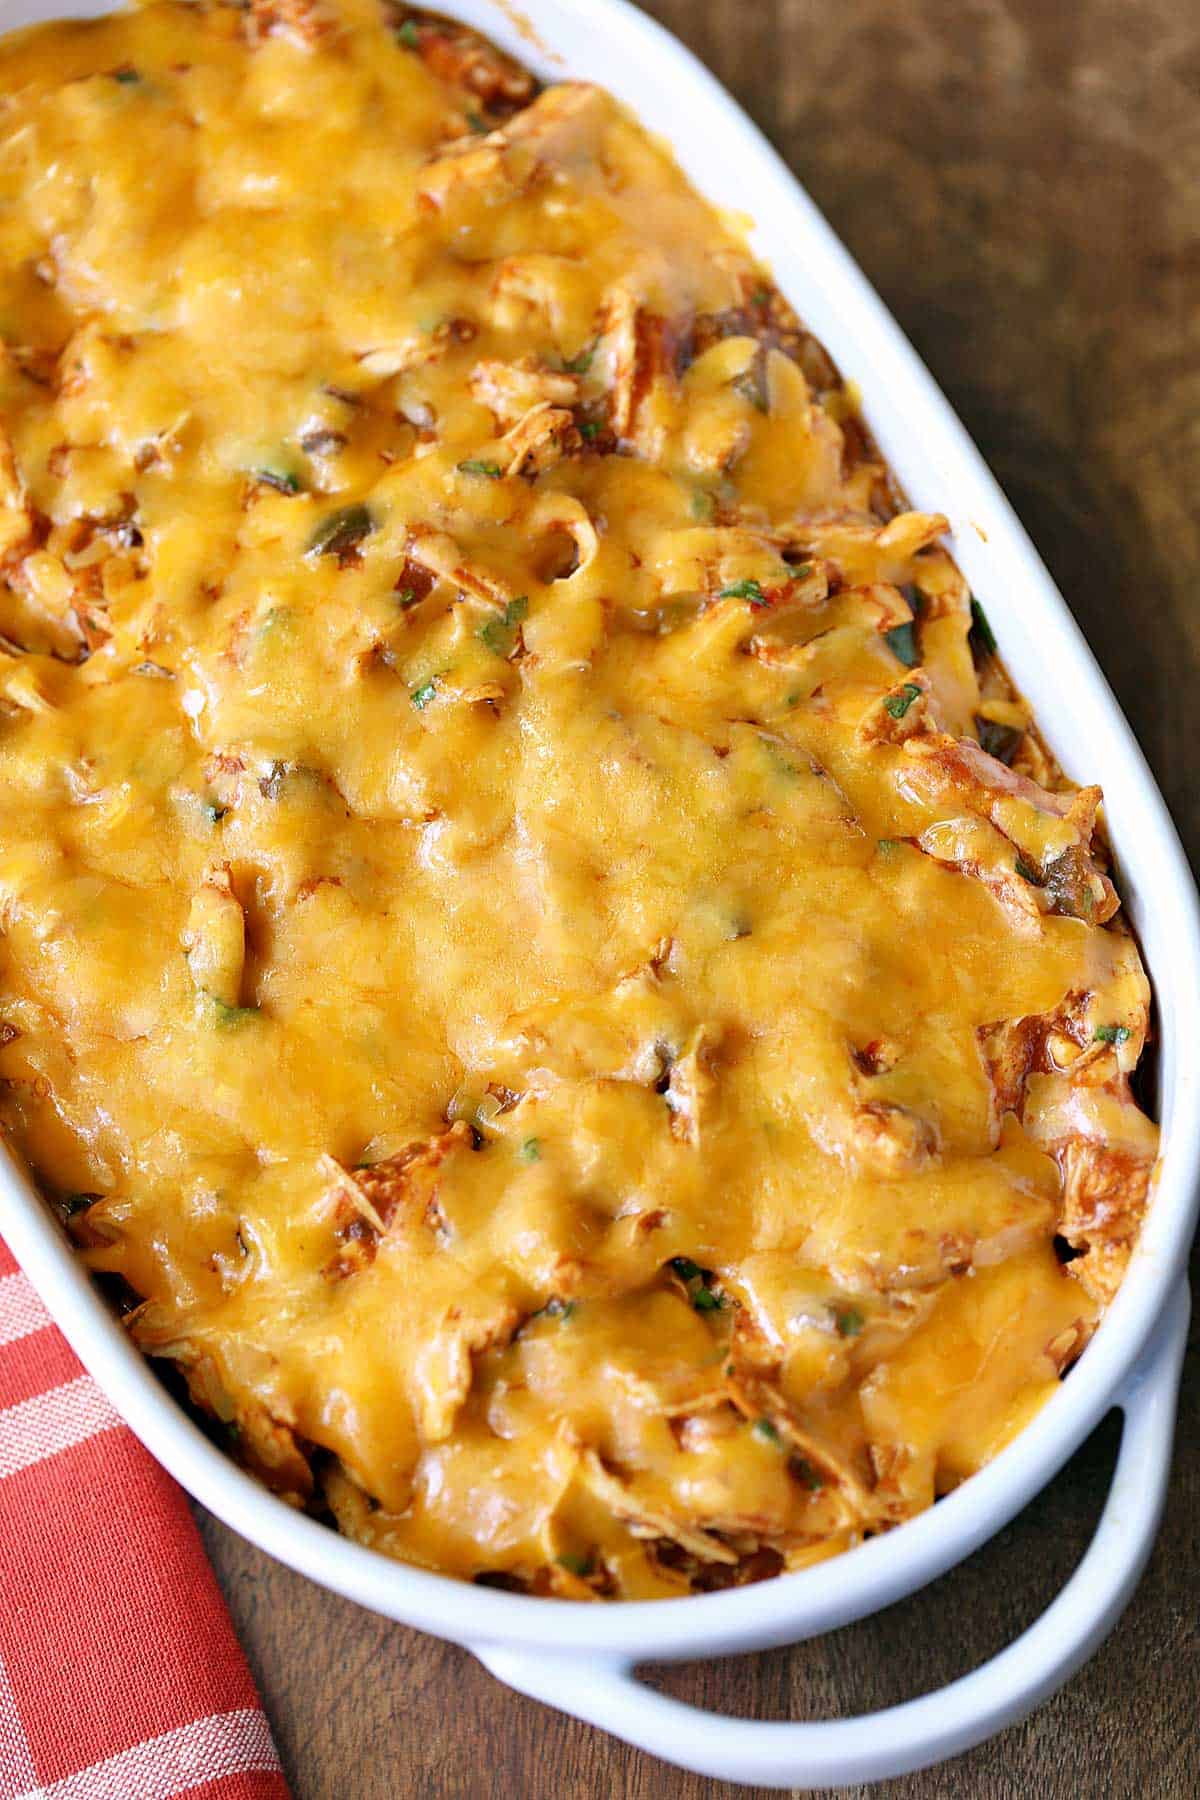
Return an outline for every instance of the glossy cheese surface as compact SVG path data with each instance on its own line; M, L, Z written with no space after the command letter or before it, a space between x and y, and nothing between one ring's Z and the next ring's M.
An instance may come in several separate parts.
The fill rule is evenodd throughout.
M1150 992L1107 873L1096 788L1070 788L1047 755L945 544L946 520L905 510L838 375L745 249L642 126L584 82L545 89L460 28L376 0L257 0L249 7L166 3L0 41L0 1122L150 1354L172 1361L230 1449L284 1494L387 1553L470 1578L579 1597L679 1594L797 1567L908 1517L983 1464L1037 1410L1086 1341L1121 1277L1145 1202L1157 1135L1129 1088L1146 1036Z

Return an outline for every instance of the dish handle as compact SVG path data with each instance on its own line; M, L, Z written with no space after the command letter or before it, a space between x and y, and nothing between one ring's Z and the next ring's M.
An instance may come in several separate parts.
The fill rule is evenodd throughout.
M979 1668L941 1689L902 1704L858 1717L826 1722L762 1722L711 1714L655 1691L637 1679L633 1661L476 1645L475 1653L494 1676L512 1688L587 1721L657 1756L706 1776L730 1781L791 1788L830 1787L886 1779L959 1754L1026 1715L1058 1689L1098 1647L1126 1606L1146 1564L1161 1518L1171 1460L1174 1415L1190 1310L1186 1280L1173 1293L1147 1348L1114 1403L1124 1412L1122 1439L1109 1495L1090 1546L1068 1582L1043 1614L1013 1643Z

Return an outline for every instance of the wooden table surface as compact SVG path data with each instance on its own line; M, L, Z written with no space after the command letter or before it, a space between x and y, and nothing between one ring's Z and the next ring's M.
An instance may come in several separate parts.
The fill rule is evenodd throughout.
M1152 762L1194 861L1200 849L1200 787L1190 765L1200 748L1200 27L1193 0L651 0L650 9L701 54L781 148L922 354L1001 480L1076 613ZM668 1800L752 1792L686 1776L498 1686L468 1654L382 1621L318 1590L205 1519L205 1536L258 1678L297 1800L408 1800L408 1796ZM1084 1671L1032 1719L950 1765L871 1790L901 1796L1079 1800L1200 1794L1198 1610L1200 1606L1200 1361L1193 1338L1167 1520L1147 1576L1117 1631ZM903 1700L965 1672L1029 1624L1075 1564L1097 1519L1120 1431L1111 1418L1054 1484L993 1543L924 1593L832 1638L789 1650L667 1671L653 1677L678 1697L756 1717L834 1717Z

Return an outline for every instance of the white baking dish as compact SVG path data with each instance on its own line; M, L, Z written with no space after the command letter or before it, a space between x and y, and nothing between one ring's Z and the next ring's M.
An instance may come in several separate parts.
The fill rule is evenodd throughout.
M990 1466L921 1517L830 1562L755 1586L674 1601L604 1606L543 1600L472 1587L386 1560L287 1508L218 1453L170 1398L95 1294L60 1232L20 1172L0 1160L0 1227L64 1332L117 1408L164 1466L214 1514L284 1562L378 1612L469 1646L502 1681L688 1768L727 1779L790 1787L831 1785L885 1778L959 1752L1030 1711L1093 1652L1126 1604L1148 1555L1161 1512L1188 1312L1186 1257L1194 1223L1200 1153L1199 1052L1200 936L1194 887L1173 828L1135 741L1067 609L1000 491L912 349L789 172L718 83L671 37L623 0L524 0L520 18L506 0L436 0L440 9L482 29L549 78L584 75L609 87L670 141L690 177L713 201L753 217L754 242L799 312L862 391L870 424L914 506L950 514L960 566L989 611L1005 658L1069 772L1102 781L1125 902L1139 933L1157 996L1165 1157L1141 1244L1119 1295L1085 1356L1038 1418ZM1042 1619L987 1665L936 1693L864 1718L834 1722L759 1723L708 1715L649 1690L633 1674L637 1661L719 1655L804 1640L896 1601L958 1562L1004 1525L1045 1484L1113 1405L1126 1415L1112 1490L1090 1551ZM102 0L0 0L3 27L109 9Z

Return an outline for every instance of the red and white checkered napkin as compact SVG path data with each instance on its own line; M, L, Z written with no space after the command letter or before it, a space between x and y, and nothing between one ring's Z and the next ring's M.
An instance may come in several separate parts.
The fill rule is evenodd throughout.
M288 1792L264 1714L183 1494L122 1424L52 1324L28 1282L0 1241L0 1800L287 1800Z

